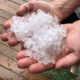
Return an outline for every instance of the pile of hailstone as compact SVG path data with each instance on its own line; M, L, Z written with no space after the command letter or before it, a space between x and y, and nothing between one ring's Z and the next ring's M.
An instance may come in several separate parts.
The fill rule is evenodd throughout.
M15 15L12 19L14 20L11 22L11 26L7 31L9 34L8 38L11 38L12 36L16 36L17 40L20 41L24 41L24 45L23 45L26 50L25 55L37 60L39 64L40 63L44 63L46 66L47 64L53 62L51 63L55 64L57 54L58 55L60 55L61 51L61 49L65 47L65 42L64 37L66 37L66 29L63 27L64 26L59 24L59 20L58 17L54 16L53 18L49 13L46 13L39 9L36 14L35 12L31 14L27 13L23 16L22 17L16 16Z

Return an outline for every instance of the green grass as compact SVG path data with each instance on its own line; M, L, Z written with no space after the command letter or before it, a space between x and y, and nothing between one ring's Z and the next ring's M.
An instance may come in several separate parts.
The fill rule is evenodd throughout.
M46 77L50 78L50 80L76 80L77 75L72 74L70 71L70 69L67 69L57 70L54 69L49 71L42 73L39 74L44 75L44 80L45 80ZM40 80L42 79L38 79L36 80Z

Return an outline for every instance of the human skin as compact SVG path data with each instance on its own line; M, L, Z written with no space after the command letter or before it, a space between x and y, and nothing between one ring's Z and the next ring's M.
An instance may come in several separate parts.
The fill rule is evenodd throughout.
M37 61L28 57L25 57L24 54L25 50L20 51L16 56L16 57L18 60L18 67L21 68L29 68L29 72L34 73L38 73L49 70L55 67L56 69L67 68L71 67L72 66L77 62L80 60L79 54L80 46L79 47L80 36L79 36L80 34L79 29L80 31L79 23L80 21L76 22L72 24L66 24L63 26L67 28L66 46L66 47L62 52L63 55L65 55L65 57L58 60L57 61L55 65L51 63L47 65L37 63ZM46 12L49 12L52 16L57 15L60 20L60 22L67 17L80 5L78 1L80 0L59 0L57 4L57 0L53 0L55 1L49 3L41 1L31 1L26 3L22 5L21 6L17 12L16 14L19 16L21 16L25 14L27 12L31 12L29 13L35 12L39 9L41 9ZM6 32L2 34L1 39L4 41L8 41L8 43L10 46L14 46L18 44L19 43L16 38L17 37L12 37L12 38L8 40L7 38L9 34ZM4 28L7 29L11 26L10 25L11 19L7 21L4 24ZM23 44L22 42L21 44Z

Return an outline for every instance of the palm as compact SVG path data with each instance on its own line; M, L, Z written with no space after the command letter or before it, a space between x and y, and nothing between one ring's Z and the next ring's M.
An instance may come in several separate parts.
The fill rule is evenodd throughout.
M66 47L63 51L62 53L64 54L61 54L66 56L61 59L57 61L56 65L56 69L61 68L68 68L72 66L80 60L80 55L79 57L80 53L80 35L79 37L80 33L80 29L79 24L80 26L79 21L76 22L72 24L67 24L63 25L67 28L67 32L66 43Z
M66 39L67 45L71 53L72 52L79 52L80 50L80 42L79 44L80 40L80 29L79 31L80 28L78 24L75 23L77 22L73 23L75 24L67 25L68 29L68 35Z

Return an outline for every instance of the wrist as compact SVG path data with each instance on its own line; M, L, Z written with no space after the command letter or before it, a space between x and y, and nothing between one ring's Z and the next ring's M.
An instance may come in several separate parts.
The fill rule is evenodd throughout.
M62 19L64 19L68 17L76 8L80 6L80 0L55 0L52 2L50 2L50 6L51 4L53 8L55 5L55 7L59 13L62 17Z
M63 19L63 18L62 14L58 6L55 2L51 2L49 3L51 6L51 15L54 16L54 15L58 17L61 23Z

